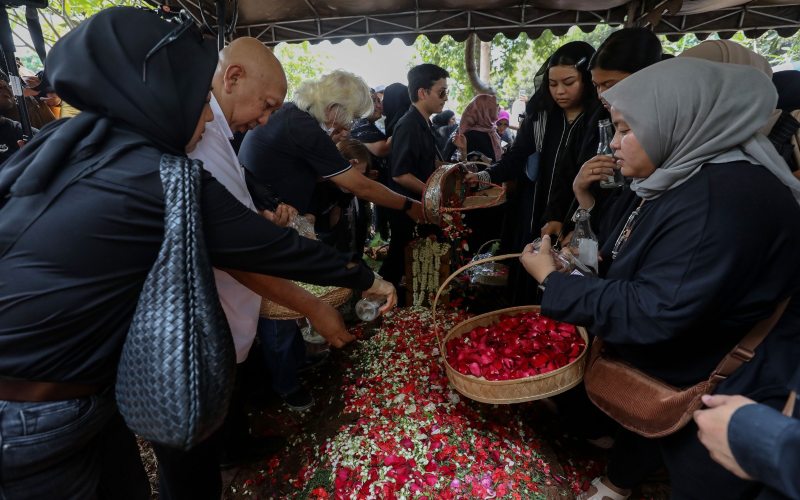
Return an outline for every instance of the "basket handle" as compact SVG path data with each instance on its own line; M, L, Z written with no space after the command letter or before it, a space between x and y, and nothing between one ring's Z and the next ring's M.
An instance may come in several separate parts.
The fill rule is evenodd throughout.
M480 255L485 246L491 243L498 242L501 240L499 239L492 239L483 243L478 249L475 253L476 255Z
M433 326L442 359L445 360L445 347L439 334L436 309L439 297L453 279L468 269L477 265L520 257L523 253L513 253L489 257L475 261L470 262L452 273L443 283L439 288L433 302L432 308Z

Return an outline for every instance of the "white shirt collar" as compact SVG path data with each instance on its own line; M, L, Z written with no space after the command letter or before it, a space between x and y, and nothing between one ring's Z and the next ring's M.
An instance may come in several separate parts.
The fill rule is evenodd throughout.
M213 93L211 93L210 106L212 111L216 122L220 125L221 130L224 134L229 140L233 140L234 135L220 106Z

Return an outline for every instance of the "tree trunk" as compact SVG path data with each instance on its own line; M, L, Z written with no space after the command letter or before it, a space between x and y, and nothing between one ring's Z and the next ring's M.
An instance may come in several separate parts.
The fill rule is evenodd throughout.
M490 83L491 63L491 42L483 42L483 40L480 44L480 78L483 82Z
M479 40L477 36L473 32L467 39L465 43L465 63L467 75L472 86L476 93L481 94L493 94L495 93L488 83L480 78L478 64L478 53L477 49Z

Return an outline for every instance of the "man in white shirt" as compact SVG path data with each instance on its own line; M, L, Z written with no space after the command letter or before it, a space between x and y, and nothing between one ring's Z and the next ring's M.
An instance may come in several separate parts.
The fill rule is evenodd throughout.
M242 203L255 211L255 206L247 189L243 169L231 144L234 132L244 132L267 122L271 113L282 105L287 91L287 83L282 67L270 50L254 38L239 38L223 49L212 83L211 107L214 115L213 122L208 122L202 139L190 156L203 161L204 167ZM219 296L233 336L238 364L245 360L255 337L262 295L306 315L320 334L338 348L355 339L347 331L339 312L291 282L278 278L226 270L214 269ZM257 440L251 439L241 401L235 393L224 429L191 451L186 452L154 446L159 464L161 498L220 498L219 447L224 447L226 451L240 456L223 458L228 461L263 458L284 444L285 440L264 438ZM283 203L273 212L262 212L263 216L284 227L296 211ZM376 279L370 294L387 295L391 305L395 302L394 292L386 282Z

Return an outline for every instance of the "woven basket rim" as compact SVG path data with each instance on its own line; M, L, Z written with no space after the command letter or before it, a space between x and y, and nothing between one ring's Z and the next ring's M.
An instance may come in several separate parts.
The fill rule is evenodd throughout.
M471 375L464 374L456 370L449 362L446 355L446 346L448 341L453 338L455 330L461 326L488 317L506 315L510 312L521 313L531 311L541 312L541 307L533 305L531 306L519 306L501 309L470 318L452 327L444 338L441 348L443 361L448 371L475 383L493 387L498 387L514 385L547 379L572 369L574 365L582 361L586 356L589 349L589 342L588 333L584 327L580 326L575 326L585 343L585 347L574 361L564 366L546 373L514 379L497 381L491 381L484 378Z
M286 320L302 318L306 316L263 297L260 309L260 316L267 319ZM339 307L352 297L352 289L341 287L337 287L321 295L316 297L334 307Z

